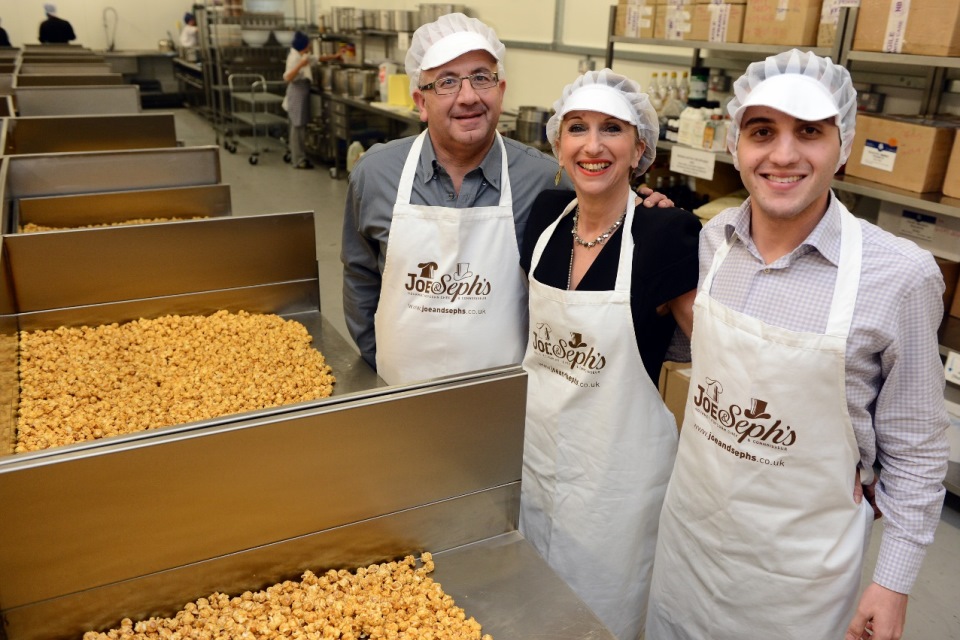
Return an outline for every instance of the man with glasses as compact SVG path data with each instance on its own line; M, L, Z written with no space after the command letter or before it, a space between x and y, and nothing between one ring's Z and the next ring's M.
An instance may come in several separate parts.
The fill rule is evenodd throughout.
M365 360L391 385L521 362L527 340L527 301L525 276L519 266L519 246L533 200L540 192L557 184L557 161L528 146L500 136L497 129L505 88L503 61L505 48L492 29L478 20L455 12L421 27L414 33L405 61L414 100L428 129L422 134L371 147L351 172L344 224L341 257L344 267L343 301L347 327ZM662 196L647 200L652 207Z

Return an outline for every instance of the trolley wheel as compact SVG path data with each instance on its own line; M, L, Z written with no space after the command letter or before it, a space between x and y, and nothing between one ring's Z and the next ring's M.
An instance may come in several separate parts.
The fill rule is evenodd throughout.
M288 164L291 163L292 159L292 155L290 151L286 151L283 157L283 161Z
M256 155L251 155L249 158L249 164L253 165L257 165L258 163L258 156Z
M235 154L237 150L237 145L234 143L226 142L224 146L227 151L232 154Z
M329 170L330 177L333 179L339 179L340 175L339 176L339 171L337 167L330 167Z

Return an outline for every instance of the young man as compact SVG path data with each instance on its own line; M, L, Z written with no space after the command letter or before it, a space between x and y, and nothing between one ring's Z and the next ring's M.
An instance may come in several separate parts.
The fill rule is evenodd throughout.
M728 146L751 197L741 207L725 211L705 227L700 240L701 281L694 313L691 391L675 467L663 507L646 633L649 640L758 638L887 639L901 637L908 595L939 519L948 452L942 370L936 334L942 315L942 278L930 253L852 216L829 190L833 174L848 158L854 134L856 95L847 70L823 58L793 50L751 65L736 84ZM863 554L873 510L851 494L858 477L872 485L875 463L881 470L875 498L886 524L873 581L857 603Z
M519 247L532 201L540 192L557 184L557 161L532 148L499 135L497 129L505 88L503 60L506 49L492 29L478 20L454 12L416 30L404 62L421 120L429 125L426 133L371 147L351 173L344 223L341 258L344 266L343 298L347 327L365 360L391 385L521 362L527 341L527 301L525 276L519 266ZM659 198L647 199L649 207Z

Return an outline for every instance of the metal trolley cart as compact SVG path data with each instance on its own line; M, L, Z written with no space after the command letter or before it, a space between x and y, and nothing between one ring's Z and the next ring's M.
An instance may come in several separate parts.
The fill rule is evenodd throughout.
M266 151L267 147L261 147L261 141L268 144L272 142L280 144L279 135L271 137L269 131L287 127L287 120L276 112L283 101L283 97L269 92L265 76L261 74L234 73L228 77L228 87L230 99L232 125L228 128L224 140L224 147L231 153L236 153L238 145L244 145L252 151L248 161L252 166L257 164L261 150Z

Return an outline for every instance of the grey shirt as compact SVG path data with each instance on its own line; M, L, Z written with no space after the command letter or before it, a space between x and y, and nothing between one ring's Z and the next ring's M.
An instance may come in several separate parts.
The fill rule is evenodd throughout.
M944 404L944 378L936 334L943 315L942 295L944 288L941 273L930 253L865 221L860 221L864 236L860 284L846 348L845 388L848 410L859 447L863 481L869 482L875 461L881 465L880 477L876 489L877 505L883 513L884 532L873 581L898 593L910 593L927 546L932 542L945 493L942 485L949 453L946 431L949 423ZM700 236L701 283L718 247L735 234L738 239L716 274L710 296L729 307L772 325L796 331L823 333L826 327L840 252L840 206L832 192L827 212L808 238L790 253L766 265L750 236L750 199L739 208L725 210L706 225Z
M366 362L375 367L376 347L374 316L377 309L392 217L402 169L416 137L412 136L371 147L361 158L351 173L345 210L341 254L343 266L343 304L347 328ZM411 204L460 208L498 205L500 196L502 161L500 147L495 143L479 166L465 176L459 194L455 192L452 179L438 162L428 133L423 145L412 188ZM506 149L518 248L522 240L529 212L535 198L543 190L554 187L554 180L558 167L556 160L524 144L504 138ZM565 175L561 185L572 188Z

